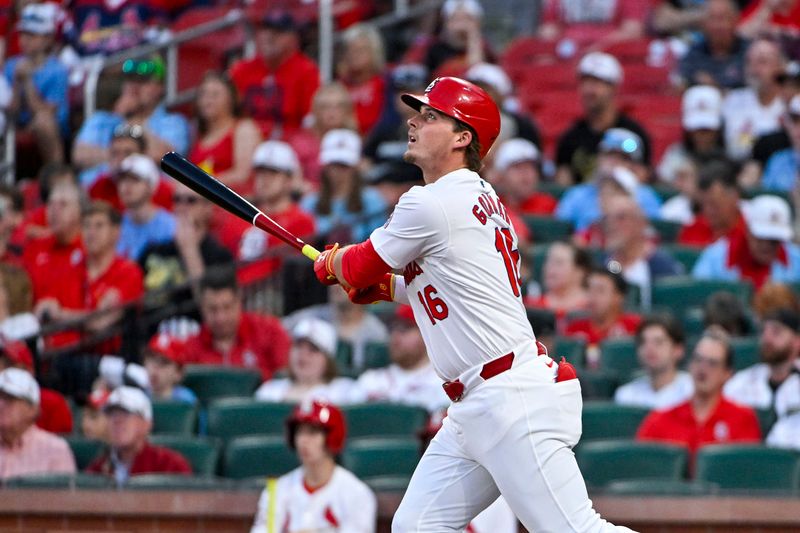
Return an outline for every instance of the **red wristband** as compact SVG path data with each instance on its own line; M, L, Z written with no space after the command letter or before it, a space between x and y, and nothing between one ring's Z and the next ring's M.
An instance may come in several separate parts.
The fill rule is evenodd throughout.
M379 282L385 274L391 271L391 267L385 263L375 250L369 239L359 244L349 247L345 251L342 256L342 274L345 282L351 286L357 288L365 288Z

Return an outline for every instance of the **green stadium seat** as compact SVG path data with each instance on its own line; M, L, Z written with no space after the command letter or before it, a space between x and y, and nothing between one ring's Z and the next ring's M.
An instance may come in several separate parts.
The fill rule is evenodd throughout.
M131 476L125 488L135 490L225 490L229 485L229 480L219 478L204 476L196 476L172 474L143 474Z
M428 414L426 410L420 407L407 405L375 402L371 403L348 405L341 408L347 422L348 438L352 439L366 437L415 437L417 431L424 427L428 418Z
M553 182L541 182L538 186L539 191L550 195L559 200L563 195L570 187Z
M549 247L549 244L535 244L528 248L527 255L528 263L531 269L531 273L532 279L540 283L540 285L543 281L542 276L543 268Z
M550 216L539 216L525 215L524 221L532 235L531 241L538 243L547 243L559 240L569 240L573 232L573 227L571 223L567 221L559 220Z
M46 473L44 474L34 474L6 479L4 482L4 488L33 489L99 489L110 488L114 486L114 482L112 477L104 475L83 473L70 474L56 473Z
M666 244L660 246L660 249L668 253L679 262L683 264L687 274L689 274L703 250L702 248L691 247L677 244Z
M352 357L353 347L351 343L340 339L337 344L335 358L337 365L340 370L348 369L352 367Z
M80 436L64 436L65 439L68 443L72 451L75 458L78 470L83 470L105 449L105 445L102 441L88 439Z
M712 294L719 291L729 291L740 297L743 303L748 303L752 294L752 287L749 283L717 280L699 280L686 276L677 276L656 280L652 288L652 303L654 307L661 307L668 308L677 314L682 314L688 309L694 307L701 307L707 298Z
M741 370L759 362L760 360L760 348L758 336L750 336L746 337L737 337L730 340L734 351L734 365L736 371Z
M235 437L254 434L283 436L285 432L285 421L293 409L295 404L263 402L250 399L243 399L229 398L215 401L208 409L208 435L215 437L219 437L225 440Z
M388 475L386 476L376 476L363 479L363 480L375 493L404 493L410 481L410 476L400 476Z
M377 342L370 342L365 345L364 354L364 363L363 368L365 369L380 368L388 366L391 362L389 351L389 347L387 343Z
M342 465L361 479L366 479L378 476L411 476L420 458L420 445L417 439L408 437L395 439L385 438L363 439L350 442L342 454Z
M649 221L650 226L657 232L660 238L660 242L663 244L675 242L683 226L678 222L663 220L653 219Z
M613 399L614 394L618 384L616 376L601 370L594 370L578 369L578 378L581 384L582 398L589 400L603 400L607 401Z
M188 365L185 370L183 384L194 392L204 405L208 405L214 400L229 397L252 397L256 387L262 382L260 370L246 368L209 365Z
M189 435L194 434L197 421L197 406L191 404L186 402L171 400L156 400L152 402L153 414L153 434L166 434Z
M595 440L612 439L632 439L642 421L648 413L648 409L639 407L619 405L609 402L588 402L584 404L582 415L583 431L581 442L587 442Z
M696 465L696 479L718 484L721 490L734 491L756 491L781 493L794 491L800 482L800 456L794 451L754 445L711 445L700 448L697 454Z
M640 368L637 353L637 349L634 337L611 339L603 341L600 345L601 354L600 359L600 364L601 368L615 377L620 384L628 382L636 371Z
M226 478L243 479L258 476L270 476L277 477L287 473L298 466L299 462L295 452L289 448L285 438L281 436L267 436L251 435L232 439L225 447L222 473Z
M221 443L218 440L210 438L185 436L179 435L154 435L149 439L152 444L169 448L183 455L192 466L192 471L195 476L214 476L216 472L220 454Z
M598 441L583 443L576 451L577 459L587 485L600 488L613 481L640 479L677 481L682 479L686 469L688 454L685 447L675 445L624 440L613 440L609 441Z
M635 479L631 480L613 481L604 487L604 492L615 495L627 495L636 497L643 496L705 496L713 494L718 490L718 486L712 483L696 481L652 479Z
M573 337L565 337L557 336L550 351L551 357L558 361L564 357L577 368L581 368L585 367L585 357L587 344L584 339Z

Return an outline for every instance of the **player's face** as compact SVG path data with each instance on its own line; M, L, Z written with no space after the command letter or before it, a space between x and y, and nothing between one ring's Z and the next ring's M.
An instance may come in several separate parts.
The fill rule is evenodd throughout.
M404 156L404 160L424 168L430 165L452 151L460 134L454 131L454 120L428 106L423 105L418 113L414 114L407 122L409 128L407 150Z
M762 333L760 337L760 345L761 359L768 364L778 364L787 361L793 354L797 352L799 343L797 334L781 322L774 320L768 320L764 322Z
M96 255L115 248L119 237L119 227L114 225L104 213L95 213L84 218L82 227L84 243L86 250L89 255Z
M326 354L320 350L313 344L307 340L301 339L294 343L290 352L290 356L289 363L292 375L299 384L318 384L322 382L328 362L328 358Z
M297 453L300 460L303 465L316 464L331 457L325 446L326 434L323 429L307 424L300 424L295 432L294 441Z
M683 351L682 346L674 343L662 326L658 325L654 325L646 328L642 333L640 343L637 349L638 358L643 367L651 373L656 374L675 369L677 364L682 356Z
M238 293L228 288L219 290L207 289L201 295L201 311L204 321L215 339L229 339L234 338L238 330L241 317L241 304Z
M725 382L730 378L731 372L725 365L725 346L719 341L709 338L703 338L696 346L689 365L689 370L694 382L695 393L701 396L707 396L720 393Z

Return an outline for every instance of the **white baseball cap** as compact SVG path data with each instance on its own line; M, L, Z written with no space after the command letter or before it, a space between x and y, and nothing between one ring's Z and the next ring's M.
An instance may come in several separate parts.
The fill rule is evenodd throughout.
M282 141L271 140L262 143L258 145L253 155L252 162L253 169L263 168L275 170L290 174L296 174L300 168L299 162L296 154L293 148L288 144Z
M540 155L539 151L535 144L523 138L513 138L502 143L498 149L494 162L495 168L502 172L506 170L513 165L523 162L538 162Z
M336 352L337 344L337 334L333 325L323 320L314 317L310 317L300 321L295 327L292 332L292 336L295 341L306 340L330 357L334 357Z
M465 77L468 81L475 83L483 83L492 87L504 98L510 96L513 91L513 85L511 80L502 68L497 65L486 63L476 63L466 72Z
M742 203L742 210L748 229L752 235L759 239L785 241L789 241L793 236L790 207L783 198L773 195L761 195Z
M463 10L474 17L478 18L482 18L484 11L480 3L476 0L446 0L443 5L441 12L444 18L448 18L454 14L458 10Z
M152 190L156 188L159 182L160 177L160 173L154 161L148 156L141 154L130 154L121 163L117 175L126 174L132 175L148 183Z
M699 85L687 89L682 98L682 124L684 128L689 131L704 129L717 130L721 128L722 122L722 97L720 92L716 87Z
M588 76L593 77L614 85L620 84L623 79L623 72L622 67L618 60L612 55L602 52L593 52L584 56L579 63L578 68L578 72L580 76Z
M26 370L14 367L10 367L0 373L0 391L10 396L27 401L34 405L39 405L40 401L40 388L33 376Z
M17 30L23 33L29 33L39 35L48 35L56 33L57 20L59 8L56 4L50 3L28 4L22 11L20 19L16 26Z
M128 386L120 386L113 390L104 406L104 410L107 412L115 408L121 409L129 413L138 415L148 421L152 421L152 405L147 395L139 388Z
M325 165L333 163L338 163L354 167L360 162L362 146L361 140L357 133L346 129L336 129L328 132L324 135L321 142L320 157L320 164Z
M629 195L635 198L639 185L638 180L632 171L622 166L616 166L609 172L601 175L601 180L612 180L618 185Z

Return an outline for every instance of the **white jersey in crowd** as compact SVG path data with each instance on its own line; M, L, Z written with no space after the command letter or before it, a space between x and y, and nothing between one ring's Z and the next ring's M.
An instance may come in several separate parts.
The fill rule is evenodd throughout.
M320 384L308 390L303 400L318 400L338 405L342 405L348 403L354 381L348 378L335 378L329 383ZM279 378L270 380L262 384L256 391L255 396L256 400L268 402L283 402L288 400L287 395L292 385L290 378Z
M738 403L759 409L773 408L779 418L790 412L800 409L800 373L794 372L778 387L774 394L769 384L769 366L764 363L758 363L736 373L725 385L723 391L726 397Z
M506 212L491 185L474 172L463 168L442 176L434 183L414 187L402 196L385 226L374 231L370 238L376 252L391 268L404 270L398 295L405 294L412 308L436 373L444 380L453 380L468 369L520 349L533 342L534 336L523 307L520 290L520 265L516 234Z
M693 393L693 382L691 377L687 372L679 371L676 375L674 380L660 389L655 391L649 376L641 376L618 388L615 393L614 400L617 404L644 407L651 409L667 409L675 406L689 399Z
M781 97L775 97L768 106L763 106L752 88L742 88L729 91L723 102L722 111L723 116L725 144L728 156L735 161L742 161L750 156L754 143L758 137L781 129L781 117L786 109Z
M499 498L471 521L464 533L517 533L519 529L518 521L502 494Z
M351 391L349 402L358 403L377 401L385 401L423 407L430 412L437 412L448 406L450 402L442 387L442 382L430 364L418 369L410 370L403 369L396 364L392 364L387 367L365 371L357 380Z
M800 450L800 411L796 411L791 414L781 417L773 426L766 439L766 444L769 446L783 448Z
M276 507L270 510L270 493L267 488L262 492L251 533L296 533L312 531L316 533L375 533L377 505L375 496L371 489L347 470L336 465L333 475L327 484L311 492L305 487L302 468L298 468L278 478L275 491ZM270 530L269 517L272 516L274 530Z

